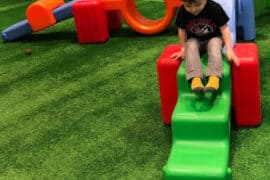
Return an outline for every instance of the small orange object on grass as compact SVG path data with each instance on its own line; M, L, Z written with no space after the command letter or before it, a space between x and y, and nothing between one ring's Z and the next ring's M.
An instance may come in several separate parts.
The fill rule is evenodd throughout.
M25 52L26 55L31 55L32 54L32 50L30 49L26 49Z

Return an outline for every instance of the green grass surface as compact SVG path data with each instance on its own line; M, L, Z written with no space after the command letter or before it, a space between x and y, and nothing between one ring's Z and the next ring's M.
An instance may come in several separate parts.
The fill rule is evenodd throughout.
M0 43L0 179L163 179L162 167L166 164L171 146L171 128L162 124L156 70L156 61L166 45L178 42L176 29L172 26L162 35L147 37L136 34L125 25L120 31L113 32L108 42L103 44L81 45L77 43L73 19L70 19L46 30L13 43ZM257 28L257 36L256 41L260 50L261 86L262 99L263 123L259 128L241 128L232 130L231 164L234 180L270 180L270 154L269 150L270 144L269 96L270 88L270 52L269 48L270 36L270 10L256 18ZM0 0L0 29L2 30L12 24L25 18L25 9L31 0ZM158 18L164 14L164 5L162 1L152 1L140 0L136 3L141 13L150 18ZM24 52L26 48L31 48L34 53L30 56L26 56Z

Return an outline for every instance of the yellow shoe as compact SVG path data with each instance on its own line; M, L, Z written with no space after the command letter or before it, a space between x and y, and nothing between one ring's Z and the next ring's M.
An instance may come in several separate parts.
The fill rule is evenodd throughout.
M209 79L207 85L205 87L205 91L215 91L219 89L219 77L215 76L209 76Z
M192 79L191 84L191 90L195 92L203 91L204 87L202 83L202 82L201 78L197 77L196 77Z

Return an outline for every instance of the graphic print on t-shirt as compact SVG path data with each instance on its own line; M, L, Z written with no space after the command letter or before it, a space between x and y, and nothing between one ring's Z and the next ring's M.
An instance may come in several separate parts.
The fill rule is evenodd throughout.
M192 33L196 34L198 36L209 35L207 34L213 33L216 27L216 26L211 20L203 18L198 18L200 19L194 19L189 22L188 22L187 26L187 30L191 32Z

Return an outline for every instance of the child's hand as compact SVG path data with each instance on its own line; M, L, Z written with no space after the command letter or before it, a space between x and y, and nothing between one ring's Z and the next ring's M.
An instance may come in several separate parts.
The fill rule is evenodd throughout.
M232 49L228 49L226 52L227 59L230 61L234 61L232 62L238 67L240 64L239 58L238 58Z
M182 48L181 51L176 52L171 55L170 58L173 60L179 60L184 58L185 54L184 48Z

